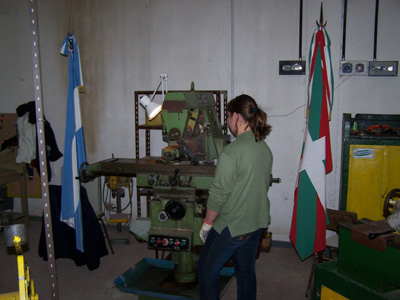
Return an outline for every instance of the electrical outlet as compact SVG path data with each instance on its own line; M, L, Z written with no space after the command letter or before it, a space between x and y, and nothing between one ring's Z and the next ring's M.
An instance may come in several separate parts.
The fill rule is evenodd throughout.
M306 70L305 61L279 61L279 75L304 75Z
M371 76L397 76L398 68L398 61L370 61L369 64L369 70L368 75Z
M342 76L353 76L355 75L360 76L364 76L368 75L368 68L369 62L367 61L341 61L340 64L339 75Z

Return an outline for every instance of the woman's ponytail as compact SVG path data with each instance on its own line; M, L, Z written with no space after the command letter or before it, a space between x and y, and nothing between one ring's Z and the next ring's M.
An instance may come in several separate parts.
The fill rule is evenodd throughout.
M245 94L241 94L243 95L238 96L229 102L227 106L227 110L231 113L235 112L242 115L243 119L247 122L255 137L256 142L264 140L271 130L271 125L267 124L267 114L261 109L257 105L257 104L253 98Z

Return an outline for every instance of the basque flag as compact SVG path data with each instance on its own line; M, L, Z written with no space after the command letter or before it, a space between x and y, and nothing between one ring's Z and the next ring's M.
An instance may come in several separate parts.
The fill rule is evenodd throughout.
M74 34L68 34L63 43L60 52L63 55L68 56L69 60L68 92L67 97L66 124L64 150L64 160L62 176L61 214L61 220L67 223L70 227L75 228L76 236L76 249L84 253L83 242L83 231L80 192L80 183L78 179L79 173L79 169L82 163L86 162L86 154L81 116L79 96L79 87L83 85L78 45Z
M330 39L324 27L320 25L315 31L312 38L309 57L309 64L308 107L305 134L294 198L294 205L290 235L291 241L302 260L317 252L322 251L326 248L326 226L327 222L326 209L326 175L332 171L332 160L330 138L329 122L333 101L333 76L330 51Z

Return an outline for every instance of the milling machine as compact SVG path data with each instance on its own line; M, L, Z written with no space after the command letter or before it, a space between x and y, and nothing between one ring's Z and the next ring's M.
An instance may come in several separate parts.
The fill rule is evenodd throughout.
M210 93L196 92L192 83L192 89L188 92L172 92L165 95L162 112L164 125L163 132L163 139L168 145L162 149L160 160L155 162L159 171L151 174L137 174L137 186L152 187L153 197L150 202L150 210L151 228L148 234L148 248L171 251L173 261L177 262L177 268L174 273L175 281L182 283L191 283L196 281L195 264L192 251L197 245L201 247L202 243L198 235L201 227L208 195L208 188L212 181L218 156L222 149L229 141L229 137L223 134L218 116L216 112L214 96ZM162 173L167 167L170 171L166 174ZM199 172L207 172L200 176Z
M224 135L216 109L214 96L212 92L195 91L193 82L190 91L169 92L165 94L162 110L163 126L163 140L168 145L161 150L161 158L147 157L138 159L112 158L90 165L86 163L80 167L80 180L86 182L98 176L115 176L136 177L137 188L152 189L152 197L149 203L149 213L150 221L137 219L134 223L145 221L150 224L143 234L143 227L134 234L147 241L149 248L170 253L170 259L166 260L145 258L114 281L115 286L122 291L138 294L140 299L198 299L198 287L196 277L196 267L197 259L203 245L199 235L205 213L209 187L212 183L219 155L224 147L229 141L229 135ZM224 268L221 272L220 289L223 295L234 274L233 268ZM279 183L280 179L271 177L271 182Z
M196 247L203 245L199 237L199 233L205 213L208 190L214 176L218 155L229 141L229 135L224 135L215 107L215 100L213 94L209 92L195 91L193 83L190 91L166 93L164 100L162 113L163 121L163 139L168 145L163 149L159 158L142 158L138 159L112 158L90 165L86 163L80 167L80 178L83 183L99 176L116 176L137 177L137 187L152 189L153 194L149 204L151 226L147 234L147 240L149 249L164 250L170 252L172 267L167 261L146 259L115 280L114 284L122 291L138 294L142 297L151 297L151 299L170 299L168 295L173 295L174 299L196 299L196 259L198 252ZM224 270L226 285L234 273ZM148 272L152 273L149 287L142 281L149 282ZM164 272L167 267L168 275Z

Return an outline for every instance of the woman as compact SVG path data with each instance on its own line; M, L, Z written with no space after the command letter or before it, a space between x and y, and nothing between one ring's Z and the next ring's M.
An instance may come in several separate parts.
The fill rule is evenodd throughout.
M200 234L201 239L205 244L197 265L200 295L201 300L219 300L219 271L232 256L237 280L237 300L249 300L256 299L256 285L255 262L260 236L268 226L270 222L270 206L267 193L270 185L272 162L272 152L264 140L271 130L271 126L266 123L267 119L266 113L259 108L253 98L243 94L230 101L227 106L228 122L230 130L236 139L225 147L219 157L214 180L210 188L206 214Z

